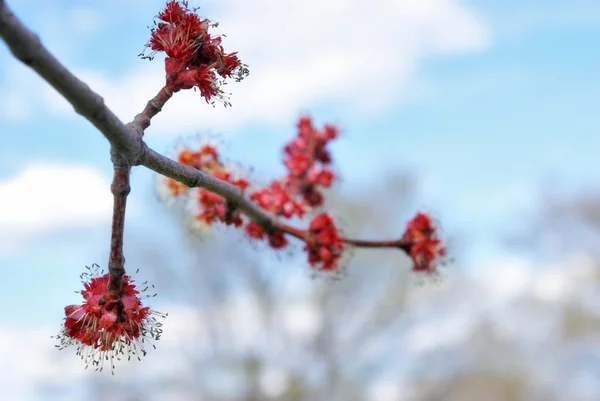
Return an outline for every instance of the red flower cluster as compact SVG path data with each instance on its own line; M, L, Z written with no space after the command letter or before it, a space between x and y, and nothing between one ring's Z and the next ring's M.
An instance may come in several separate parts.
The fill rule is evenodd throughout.
M319 265L318 270L325 271L329 271L336 270L339 266L338 262L344 249L344 242L340 236L331 216L325 213L317 215L311 222L306 237L306 242L304 250L308 252L309 264L313 267Z
M331 159L327 146L331 140L337 137L337 129L333 126L327 124L321 132L313 128L311 119L306 116L302 116L297 124L298 132L296 137L284 147L284 163L289 173L284 177L274 181L268 186L255 191L250 194L250 199L254 201L262 208L281 218L303 217L309 207L321 206L323 202L323 196L320 189L330 187L335 177L334 173L329 167ZM247 235L258 239L267 238L271 247L275 249L285 247L288 242L281 232L266 233L258 224L251 222L246 227ZM316 262L311 262L311 266L315 266ZM309 261L313 259L309 255Z
M80 305L70 305L65 308L65 319L63 329L57 337L61 343L58 347L61 349L73 345L78 345L78 353L86 363L86 369L90 363L97 366L96 370L102 370L104 360L110 360L111 370L114 369L114 359L121 360L119 355L125 355L129 358L133 355L139 359L146 354L143 343L151 338L159 341L162 326L153 315L166 316L143 306L138 291L129 276L124 276L121 294L116 295L109 293L107 289L109 278L108 274L98 276L98 266L94 264L89 273L82 275L84 287L81 293L85 301Z
M244 191L248 188L249 184L247 180L243 178L236 178L224 163L220 161L218 151L213 145L204 144L198 151L194 152L186 149L181 152L178 157L178 161L182 164L195 168L204 172L210 174L219 179L228 182ZM231 215L228 215L225 199L221 196L204 189L199 189L196 198L198 203L199 211L196 216L196 220L205 225L210 226L213 222L218 221L228 224L233 224L237 227L241 226L243 223L239 210L232 211ZM172 191L172 195L176 196L185 192L178 189L178 185L182 185L173 180L168 178L167 181L167 187Z
M331 167L331 156L326 146L339 135L335 126L327 125L321 130L314 129L310 117L301 117L297 125L298 131L296 137L284 147L284 163L288 171L286 176L250 193L250 198L265 210L280 218L303 217L310 208L321 206L323 202L322 189L330 187L335 177ZM197 152L186 148L178 154L178 159L180 163L200 170L232 184L245 191L249 186L249 182L242 178L235 178L229 169L221 162L216 147L204 144ZM225 198L200 188L195 196L199 210L195 217L196 221L208 226L217 221L233 224L237 227L245 223L238 209L228 214ZM311 240L311 245L305 248L310 253L309 260L312 267L323 261L324 270L333 270L343 247L339 241L321 243L324 235L309 231L307 235ZM280 231L267 232L255 222L247 221L245 227L247 235L256 239L265 239L272 249L281 249L289 244L284 232ZM168 177L165 182L170 195L175 196L186 194L188 189ZM337 231L332 221L326 238L337 238ZM314 221L317 227L323 224L323 217L317 216ZM326 256L327 252L331 252L331 256Z
M401 240L409 244L408 252L413 262L413 271L419 271L429 273L435 272L438 264L446 255L446 248L442 246L441 240L439 238L430 216L420 212L413 218L407 224L406 230Z
M317 207L323 204L323 196L319 187L329 188L335 177L334 172L330 169L331 159L327 146L329 142L337 137L338 133L337 128L331 125L326 125L322 131L314 129L310 118L306 116L300 118L297 125L298 133L296 137L284 147L285 158L284 163L288 170L288 175L282 179L274 181L269 187L263 188L251 194L251 199L255 201L263 208L278 216L289 218L295 215L301 218L305 212L307 207Z
M446 251L437 235L430 216L419 212L407 225L407 229L400 241L387 242L344 240L329 214L322 213L313 218L307 231L299 230L284 225L278 230L268 231L254 222L245 219L239 210L228 210L225 198L200 188L194 197L200 211L194 216L196 222L209 226L218 221L238 227L244 225L248 237L265 241L272 249L282 249L288 245L288 234L303 239L310 266L318 271L335 271L339 269L341 257L350 245L374 247L396 247L400 245L412 257L414 271L433 273ZM310 117L301 117L297 125L298 130L295 138L284 147L284 162L288 173L282 178L272 181L268 186L251 191L248 197L261 208L280 219L301 218L312 208L321 206L323 202L322 190L331 186L335 176L331 166L331 157L327 145L339 135L335 126L327 125L321 130L314 129ZM216 147L204 144L198 151L186 149L179 153L178 162L196 168L234 185L245 191L250 187L249 182L243 178L236 178L228 167L221 162ZM181 184L166 178L167 188L172 197L186 193Z
M242 225L243 221L239 210L233 210L230 216L228 216L225 199L219 195L213 193L204 189L200 189L198 195L198 202L202 211L197 216L198 220L208 225L217 220L228 224L233 224L237 227ZM234 179L230 172L222 171L216 171L212 173L214 177L228 182L244 191L249 185L248 181L242 178Z
M246 233L251 237L256 239L260 239L267 238L270 247L274 249L281 249L287 246L288 242L283 232L281 231L266 232L262 227L257 224L253 222L249 222L246 226Z
M168 56L165 60L166 82L169 89L175 92L182 89L198 88L202 96L209 102L212 97L218 98L226 104L223 93L220 88L222 82L218 77L224 78L233 77L239 81L249 74L247 67L240 62L236 52L226 54L221 44L222 39L218 36L211 36L208 32L208 28L217 24L211 24L209 20L201 18L192 10L188 9L187 5L178 1L169 1L164 10L156 17L159 21L152 30L150 41L145 45L152 50L152 55L143 57L151 59L156 52L164 52Z

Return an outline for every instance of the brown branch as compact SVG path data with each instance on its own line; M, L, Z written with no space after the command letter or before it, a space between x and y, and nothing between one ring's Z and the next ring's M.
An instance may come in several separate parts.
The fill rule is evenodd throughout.
M142 112L135 116L133 123L140 127L142 131L146 129L150 126L150 122L153 117L161 111L165 103L172 97L173 93L167 86L164 86L158 93L154 98L149 101Z
M128 153L129 157L137 157L141 156L142 146L137 135L125 126L112 111L108 109L104 103L103 98L91 90L89 86L77 78L54 57L42 44L38 36L26 28L12 12L4 0L0 0L0 35L14 56L26 65L35 71L73 105L75 111L93 124L97 129L101 131L111 144Z
M219 180L200 170L179 163L148 148L142 160L142 165L160 174L182 183L191 188L200 187L215 193L225 198L227 204L233 205L252 220L267 231L281 231L303 241L306 237L306 231L283 223L248 199L239 188L225 181ZM407 251L410 247L411 243L403 239L390 241L375 241L341 238L346 243L357 247L374 248L397 248Z
M256 205L256 204L245 197L241 189L225 181L217 179L211 175L189 166L183 165L165 156L160 154L147 147L141 162L142 165L160 174L173 179L184 184L189 187L200 187L217 194L224 198L252 220L268 231L276 229L281 229L282 225L278 222L276 218Z
M350 245L363 248L398 248L403 250L408 251L413 244L413 242L402 239L389 241L390 240L363 240L357 239L343 238L344 242Z
M369 248L398 248L408 252L413 243L404 239L394 240L391 241L387 240L362 240L343 237L340 239L346 244L358 247ZM278 224L276 228L300 240L305 241L307 232L303 230L284 224Z
M123 243L127 197L130 192L130 167L125 159L113 150L111 152L114 169L113 181L111 185L111 190L114 200L110 250L108 267L110 279L108 286L108 290L114 294L120 294L122 287L122 279L125 272L124 266L125 262L123 251Z

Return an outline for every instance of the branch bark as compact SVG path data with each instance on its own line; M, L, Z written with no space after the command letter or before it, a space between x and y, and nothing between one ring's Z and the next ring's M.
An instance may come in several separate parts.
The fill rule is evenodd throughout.
M275 217L261 209L253 202L244 196L240 188L212 176L197 169L183 165L147 147L142 160L142 165L158 173L173 179L184 184L189 187L200 187L224 197L227 201L234 205L253 221L260 225L266 230L272 230L280 227L280 225Z
M71 103L77 113L81 115L93 124L97 129L101 131L111 144L135 159L140 157L142 153L142 147L138 135L127 128L111 110L107 108L102 97L97 94L86 84L77 78L52 55L42 44L38 36L26 28L12 12L4 0L0 0L0 35L14 56L37 73Z
M113 195L113 216L111 232L111 241L108 267L110 280L109 278L108 290L113 294L117 295L121 293L123 277L125 273L125 259L123 251L123 245L127 198L131 190L130 183L130 167L125 159L121 158L119 154L111 151L111 158L113 162L114 170L113 181L111 185L111 191Z

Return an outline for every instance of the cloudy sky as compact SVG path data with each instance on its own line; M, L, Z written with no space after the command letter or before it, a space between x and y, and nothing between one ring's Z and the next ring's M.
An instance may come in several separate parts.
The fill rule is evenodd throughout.
M280 171L280 145L293 135L295 118L307 112L320 124L332 121L345 132L333 149L337 168L344 176L343 186L356 190L392 171L410 171L418 176L419 206L436 214L449 233L461 234L461 269L496 265L503 251L496 245L498 238L524 225L524 217L541 205L540 190L548 185L568 193L591 185L600 178L600 170L588 168L597 162L600 89L600 53L595 50L600 32L600 3L594 0L470 1L446 0L403 0L343 1L210 0L190 3L201 6L201 14L220 22L218 31L226 34L225 51L236 51L252 70L245 82L229 84L233 108L210 107L194 92L178 94L155 119L145 136L150 147L167 152L182 138L210 132L219 134L227 144L229 158L266 174ZM0 324L21 341L58 324L63 306L72 302L83 266L106 259L111 211L109 150L107 141L34 73L14 59L4 45L0 47L0 254L3 279L1 301L18 306L4 311ZM128 122L163 85L161 59L151 62L137 58L149 36L149 26L162 1L94 2L20 0L7 2L21 19L66 66L91 86L122 119ZM168 248L171 235L165 228L165 213L152 195L153 174L135 169L128 232L155 232L157 242Z

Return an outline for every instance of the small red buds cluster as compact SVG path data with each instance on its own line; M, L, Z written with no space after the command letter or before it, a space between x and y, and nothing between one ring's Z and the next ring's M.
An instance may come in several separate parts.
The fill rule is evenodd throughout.
M284 148L284 164L287 168L287 173L284 177L274 180L267 186L255 189L249 193L249 198L261 208L280 219L303 218L311 209L322 205L323 201L322 189L332 186L335 175L331 167L331 158L328 148L329 143L338 136L337 128L326 124L322 130L315 129L310 118L305 116L300 118L297 124L297 134ZM220 196L200 188L193 196L199 211L195 216L195 221L203 226L209 226L218 221L238 226L245 225L246 234L251 238L263 240L273 249L284 249L289 243L283 230L267 230L252 221L244 220L239 210L228 211L227 202ZM335 270L341 253L344 248L337 229L329 215L323 214L316 217L313 221L314 230L298 233L297 237L306 238L308 242L306 248L310 265L316 269ZM180 163L197 169L230 183L245 191L251 186L248 180L234 176L230 168L220 161L219 154L215 146L204 144L197 150L185 149L180 152L177 158ZM175 181L167 178L163 181L170 196L189 195L188 189ZM323 227L325 221L329 222Z
M145 356L144 343L151 339L159 340L162 332L161 323L157 321L155 316L162 317L166 316L143 305L140 293L129 276L123 276L122 292L118 294L108 292L109 274L99 275L99 266L93 265L88 272L82 275L84 290L80 291L85 301L80 305L70 305L65 308L65 319L62 331L56 338L60 341L59 349L76 344L78 348L77 353L86 362L86 368L91 364L96 366L96 370L102 370L104 361L109 361L114 374L114 360L120 360L121 356L126 356L129 360L133 354L139 361L141 356ZM146 292L148 286L141 291Z
M221 161L217 150L215 146L208 144L200 145L199 151L193 151L185 149L179 153L178 158L179 163L192 167L211 175L221 180L226 181L244 191L248 188L249 182L244 178L235 177L230 167ZM195 194L195 199L199 210L195 216L196 222L204 226L210 226L217 221L238 227L242 225L243 221L239 210L233 210L228 213L226 200L221 196L204 189L199 189ZM171 196L177 196L188 193L189 188L184 186L186 190L179 188L184 185L166 177L166 186Z
M158 52L165 52L166 56L165 62L166 82L168 88L173 92L185 89L198 88L201 94L208 102L214 97L222 101L225 105L229 105L221 89L222 79L232 77L238 82L248 75L248 68L240 62L236 52L227 54L221 44L222 40L221 36L212 36L208 31L209 27L218 26L204 18L200 18L193 9L189 9L186 2L169 1L164 10L158 13L156 27L152 29L150 41L145 45L152 50L150 56L141 57L152 59L154 54Z
M337 128L331 125L327 125L321 130L314 129L310 117L302 116L297 123L297 133L294 139L284 146L284 164L287 168L288 174L282 178L275 180L268 186L254 191L250 195L250 199L254 201L262 208L280 218L288 219L294 217L302 218L311 208L321 206L323 202L322 188L329 188L336 176L331 168L331 158L327 145L338 136ZM341 242L321 244L317 234L309 230L306 234L307 242L305 248L308 254L309 264L319 270L333 270L338 267L337 262L343 246ZM287 241L281 232L265 233L261 227L251 222L245 227L249 236L260 239L267 238L270 246L275 249L283 248L287 245ZM337 229L328 215L323 214L314 218L315 227L321 226L326 218L332 223L328 226L329 238L337 237ZM324 255L334 249L332 258ZM328 246L334 247L328 250Z
M447 251L438 237L438 233L433 223L431 216L420 212L407 223L406 230L401 241L408 244L408 252L413 262L413 271L432 273L437 272L437 267L443 260L446 255Z
M317 207L323 205L323 196L320 188L329 188L335 177L334 171L330 168L331 158L327 145L338 136L337 128L331 125L326 125L321 131L314 129L310 117L302 116L297 123L298 132L296 137L284 147L284 163L288 170L288 174L281 179L273 181L271 185L261 189L251 194L251 199L255 201L263 208L278 216L289 218L296 216L302 218L308 207Z
M340 236L332 218L327 213L317 215L311 222L306 237L306 242L304 250L308 252L309 263L311 267L319 266L317 270L324 271L330 271L335 270L339 267L338 263L344 250L344 242Z
M284 248L289 244L283 232L279 231L266 232L262 227L257 224L253 222L249 222L246 226L246 233L252 238L258 239L262 239L266 238L270 247L274 249L280 249Z
M256 223L248 220L236 209L228 210L226 199L220 196L200 188L195 197L199 211L195 216L195 221L209 227L215 222L244 226L247 235L251 238L264 241L273 249L284 249L289 243L286 237L291 235L304 240L309 264L316 271L336 271L340 269L343 254L351 245L373 247L399 247L405 250L413 261L413 272L435 273L446 255L446 251L429 214L419 213L407 223L406 231L399 241L363 241L343 239L330 214L324 213L316 215L311 221L307 230L300 230L281 224L275 229L268 230ZM250 192L249 197L258 206L281 220L294 218L303 218L308 211L323 204L322 190L331 186L335 176L331 166L331 157L327 145L338 136L337 129L327 124L322 130L314 129L309 117L301 117L297 125L298 131L293 140L284 146L284 163L288 171L284 177L274 180L268 185ZM203 145L196 152L186 148L178 154L178 162L193 167L230 183L245 191L250 187L249 181L243 178L236 178L220 159L216 147L211 145ZM174 197L187 193L187 189L171 179L166 179L166 187L169 195Z
M288 219L296 216L300 218L311 208L321 206L323 202L322 188L329 188L336 176L330 167L331 159L327 146L338 134L337 128L328 124L321 130L314 129L310 117L304 116L297 122L297 136L284 147L284 164L287 168L288 174L282 178L273 181L269 186L256 190L250 194L250 199L254 201L262 208L280 218ZM338 267L336 263L343 247L338 244L320 243L319 235L309 229L306 235L307 244L304 249L307 251L310 265L319 270L333 270ZM251 222L246 227L247 234L255 238L267 238L270 246L275 249L283 248L288 244L281 232L264 233L261 227ZM322 225L323 219L327 218L331 223L328 229L330 234L328 238L337 237L337 229L328 215L323 214L314 218L315 227ZM325 256L327 246L336 248L332 258Z

